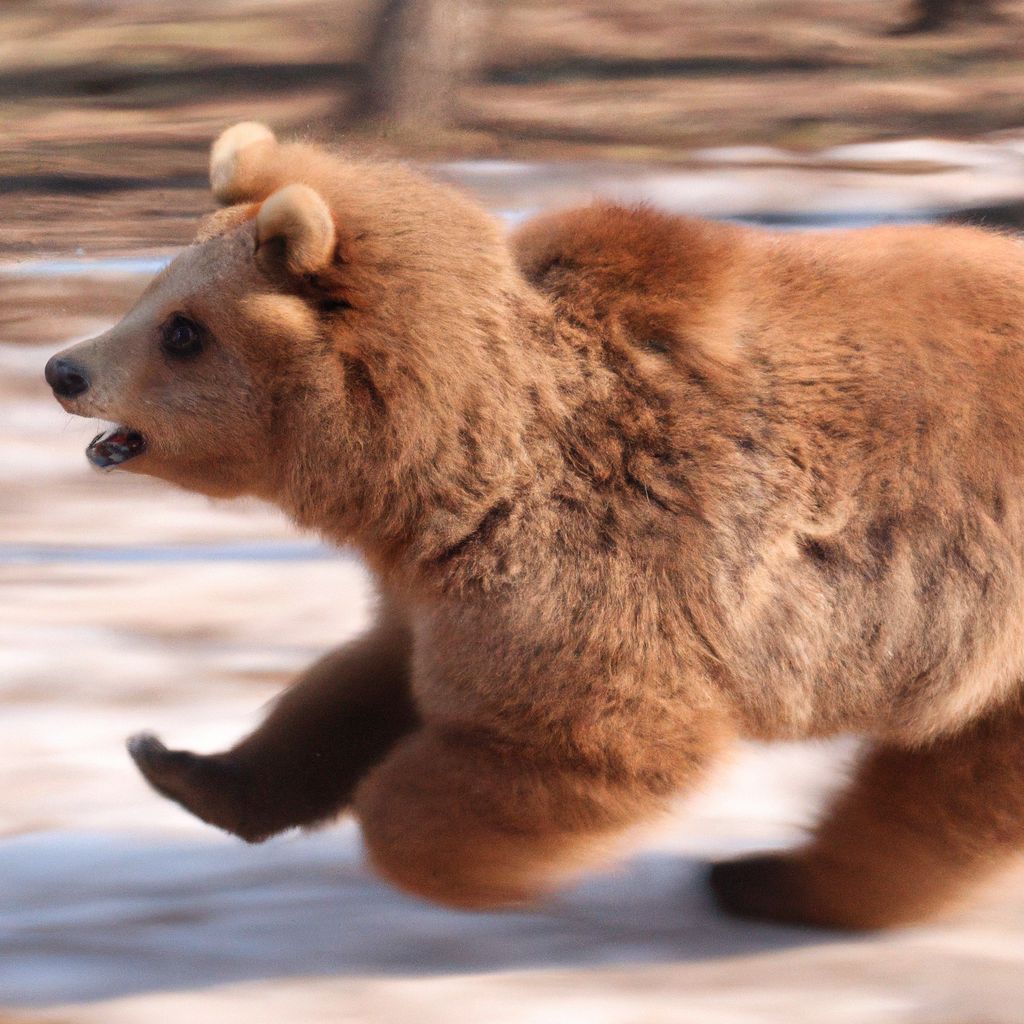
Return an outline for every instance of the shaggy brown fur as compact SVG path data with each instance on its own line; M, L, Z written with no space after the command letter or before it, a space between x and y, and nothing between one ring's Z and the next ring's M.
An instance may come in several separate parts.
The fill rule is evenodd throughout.
M218 140L210 177L225 208L108 334L61 354L65 408L126 422L146 443L124 467L214 495L253 494L281 505L299 524L362 551L387 596L372 634L321 661L286 694L259 730L230 751L209 757L167 750L152 736L132 743L140 769L154 786L206 820L252 841L353 809L379 870L407 890L456 905L490 906L532 899L602 850L608 840L697 784L716 755L736 736L786 740L855 730L870 741L863 765L804 850L716 866L711 881L723 905L737 913L849 927L890 925L934 913L1024 845L1024 347L1024 250L1017 241L968 228L911 228L783 236L603 204L533 221L510 244L493 220L460 195L394 166L365 165L306 144L280 145L262 126L241 125Z

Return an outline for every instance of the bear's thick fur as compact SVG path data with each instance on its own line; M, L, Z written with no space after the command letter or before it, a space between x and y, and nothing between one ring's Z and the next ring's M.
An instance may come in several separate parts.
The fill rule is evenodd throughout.
M367 636L320 661L289 690L255 733L221 755L170 751L152 736L136 737L130 749L149 782L205 820L252 841L353 810L378 870L407 890L458 906L492 906L532 899L599 854L613 837L694 787L734 738L789 739L859 732L868 744L854 778L802 850L716 865L711 882L722 905L738 914L856 928L907 922L937 911L1024 845L1024 247L1011 238L962 227L889 228L822 234L776 234L604 204L533 220L511 240L472 202L399 166L365 164L305 143L280 144L263 125L232 127L214 145L210 181L224 205L116 328L53 359L46 373L68 411L125 424L93 443L91 457L214 495L253 494L282 506L300 525L361 550L383 593L378 624Z

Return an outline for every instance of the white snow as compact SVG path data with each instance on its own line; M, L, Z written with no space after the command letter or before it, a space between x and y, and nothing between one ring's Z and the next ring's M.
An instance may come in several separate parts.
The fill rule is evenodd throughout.
M125 735L153 727L172 744L215 750L252 728L265 704L306 662L364 627L372 598L367 577L354 557L329 555L262 505L216 505L147 480L91 472L81 452L93 426L68 419L48 396L40 371L57 345L0 347L0 402L6 434L0 460L0 1021L107 1024L165 1020L225 1024L349 1022L538 1024L1020 1024L1024 1019L1024 874L1010 872L969 908L940 923L878 936L848 937L729 921L712 908L703 880L707 858L796 842L829 790L841 782L850 743L744 748L701 793L640 836L621 861L534 911L494 915L450 912L404 897L373 878L363 865L356 828L348 821L315 835L294 834L251 848L205 828L143 786L122 748ZM931 143L832 152L832 161L946 160L945 170L925 176L788 164L783 170L750 168L752 154L704 154L715 166L669 173L575 166L554 170L497 161L448 167L502 209L515 211L607 194L652 198L672 209L731 214L766 210L911 212L959 198L1021 193L1020 145L1010 138L998 160L986 149L957 154ZM119 275L153 268L130 258L102 267L0 268L0 274L87 273L104 289ZM757 153L757 163L786 163L773 153Z

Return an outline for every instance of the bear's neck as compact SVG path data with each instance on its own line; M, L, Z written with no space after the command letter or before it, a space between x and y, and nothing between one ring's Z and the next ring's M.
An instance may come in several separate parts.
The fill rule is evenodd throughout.
M493 584L503 571L489 553L497 539L518 524L533 504L550 455L559 388L580 387L582 379L570 334L575 330L560 322L549 302L524 283L504 296L490 319L475 314L463 338L447 337L448 358L462 369L458 383L407 377L398 385L369 356L348 369L347 396L364 407L366 429L357 436L339 436L331 425L338 399L329 393L309 406L303 435L318 439L296 456L285 485L283 507L298 524L341 546L355 545L378 575L400 587L449 586L462 577L488 576Z

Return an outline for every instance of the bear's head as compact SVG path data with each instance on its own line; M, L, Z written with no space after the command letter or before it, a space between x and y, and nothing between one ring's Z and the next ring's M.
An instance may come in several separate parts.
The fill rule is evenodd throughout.
M418 491L431 475L442 477L444 459L464 460L467 423L496 423L515 383L504 338L510 309L523 289L502 230L493 218L456 192L395 165L360 162L305 143L282 144L262 125L247 123L228 129L212 147L210 175L214 195L225 207L205 220L195 241L158 275L124 319L101 336L75 345L50 359L45 375L60 403L71 413L115 422L88 447L92 463L152 475L212 496L254 495L276 502L309 525L347 526L368 515L387 516L399 500L429 502L435 497ZM500 466L478 450L472 469L460 464L445 467L484 496Z

